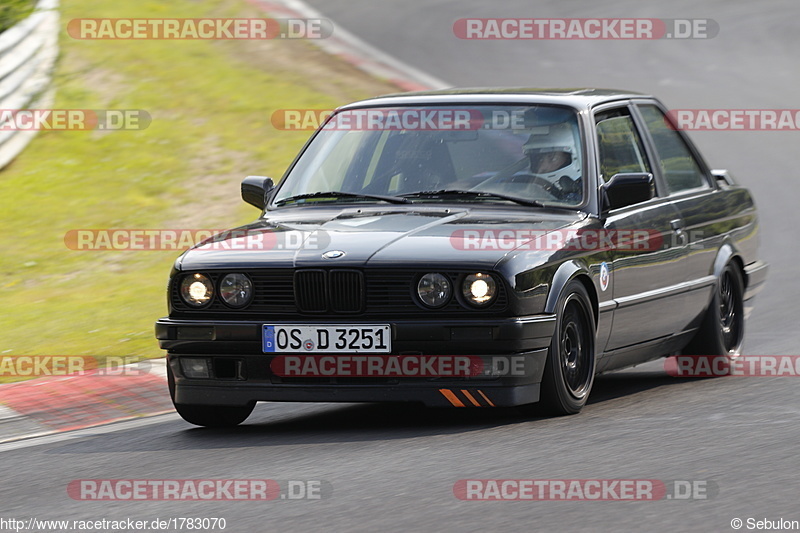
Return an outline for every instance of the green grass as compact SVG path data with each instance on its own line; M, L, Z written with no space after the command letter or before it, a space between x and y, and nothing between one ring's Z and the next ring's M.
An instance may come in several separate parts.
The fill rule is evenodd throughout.
M33 10L35 4L35 0L4 0L0 7L0 33L4 31L29 15Z
M41 132L24 153L0 174L0 221L2 225L0 267L0 355L133 355L152 358L162 355L153 334L153 321L166 314L166 280L177 251L71 251L64 245L64 234L71 229L106 228L229 228L256 218L258 212L239 200L238 184L245 175L256 174L280 177L310 133L277 131L270 125L270 114L277 108L331 108L344 102L310 89L301 77L288 75L253 62L238 58L238 43L205 41L80 41L61 33L61 55L56 74L57 96L54 109L145 109L153 118L149 128L139 131L99 132ZM237 16L247 5L236 1L190 0L111 2L104 0L61 0L61 30L71 19L85 17L168 17Z

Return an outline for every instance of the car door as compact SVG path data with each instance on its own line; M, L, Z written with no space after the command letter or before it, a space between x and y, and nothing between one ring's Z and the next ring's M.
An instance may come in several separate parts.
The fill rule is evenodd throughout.
M686 255L684 243L675 237L677 228L681 225L679 212L666 195L662 183L656 181L656 197L648 201L612 210L604 216L604 230L611 232L625 230L647 230L649 237L645 246L641 248L630 247L614 249L608 271L607 290L611 290L615 304L612 329L604 350L610 355L607 368L619 367L662 355L654 352L653 344L647 342L670 337L681 324L682 295L680 288ZM652 154L645 142L631 106L626 104L602 108L595 112L595 124L601 182L606 182L616 173L642 172L655 173L652 163Z
M722 242L723 230L735 227L731 216L736 210L735 206L729 205L732 199L719 194L707 166L691 143L654 101L639 101L636 106L656 159L668 197L681 215L680 237L686 242L687 256L681 271L681 280L685 287L683 321L680 328L688 328L704 310L710 299L714 281L713 275L713 265Z

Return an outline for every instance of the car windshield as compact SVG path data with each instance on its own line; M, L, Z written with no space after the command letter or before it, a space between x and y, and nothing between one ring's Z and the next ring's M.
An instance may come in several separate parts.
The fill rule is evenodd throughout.
M332 116L306 149L281 186L274 200L276 206L300 204L380 202L400 203L447 202L487 203L498 202L528 205L579 206L584 200L583 150L576 112L570 108L547 105L480 105L469 106L384 107L346 110Z

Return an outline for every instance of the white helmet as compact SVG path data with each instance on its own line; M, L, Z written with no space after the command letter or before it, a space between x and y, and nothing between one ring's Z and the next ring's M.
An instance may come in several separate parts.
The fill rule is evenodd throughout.
M531 167L531 172L541 175L552 182L565 175L573 180L581 176L580 154L576 146L578 146L572 126L568 123L561 123L535 129L523 147L524 154L532 158L539 157L544 157L549 154L558 153L566 154L557 167L549 168L544 172Z

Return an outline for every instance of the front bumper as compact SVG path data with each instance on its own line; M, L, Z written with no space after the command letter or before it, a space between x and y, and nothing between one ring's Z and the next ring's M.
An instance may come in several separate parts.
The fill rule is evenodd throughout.
M272 372L271 363L277 355L263 353L261 343L262 321L222 321L161 318L156 324L156 335L162 348L168 350L168 362L174 381L174 402L180 404L225 405L243 405L257 401L316 402L421 402L430 406L512 406L538 401L540 384L556 321L555 315L509 318L489 320L378 321L392 325L392 355L444 355L479 356L488 370L497 360L512 356L517 363L512 371L509 364L499 371L466 377L282 377ZM183 374L180 362L181 357L206 358L210 371L210 378L190 379ZM317 319L302 322L330 324L334 321ZM359 323L348 320L347 325Z

